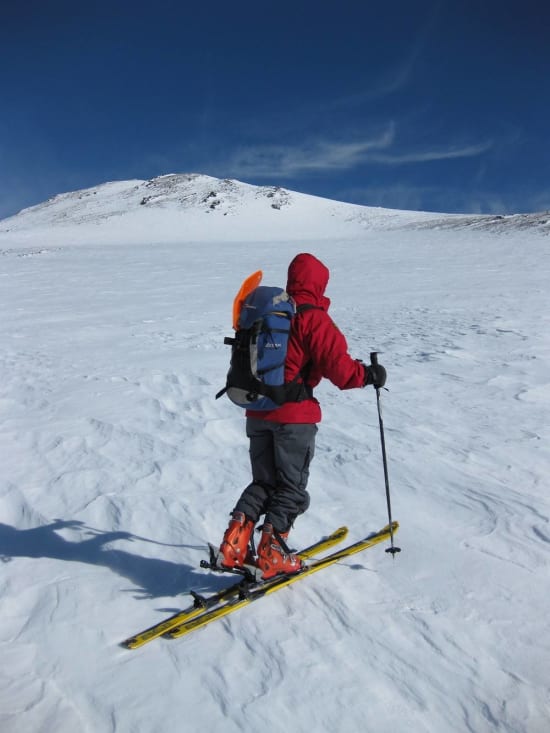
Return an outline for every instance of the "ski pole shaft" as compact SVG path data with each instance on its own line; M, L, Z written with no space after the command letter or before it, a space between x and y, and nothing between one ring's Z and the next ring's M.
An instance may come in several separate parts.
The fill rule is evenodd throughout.
M389 523L390 529L390 537L391 547L385 550L390 553L395 557L395 553L400 552L401 548L394 546L391 506L389 481L383 421L380 400L380 387L375 387L381 442L382 457L384 473L386 497ZM378 366L378 356L377 352L370 352L370 365L374 367Z

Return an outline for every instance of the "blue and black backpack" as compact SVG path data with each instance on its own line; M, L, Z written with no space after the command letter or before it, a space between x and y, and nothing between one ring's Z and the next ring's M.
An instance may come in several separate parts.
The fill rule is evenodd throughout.
M243 408L262 411L275 409L287 402L298 402L311 397L311 391L300 379L304 376L300 373L290 382L284 382L285 362L292 320L298 313L315 306L305 305L297 309L292 298L280 287L257 286L243 301L234 338L226 337L223 342L232 347L231 360L225 387L216 395L216 399L226 393L233 402Z

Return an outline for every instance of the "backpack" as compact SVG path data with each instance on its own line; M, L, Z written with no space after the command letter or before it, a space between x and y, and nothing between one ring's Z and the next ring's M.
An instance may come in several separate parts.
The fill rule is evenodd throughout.
M298 374L292 382L284 383L284 369L292 320L297 313L314 306L303 306L297 309L292 298L280 287L258 286L248 293L241 302L235 325L236 332L234 337L226 337L223 343L232 347L231 360L225 387L216 395L216 399L226 393L232 402L244 408L261 411L275 409L286 402L297 402L311 397L311 392L304 383L297 380L304 375Z

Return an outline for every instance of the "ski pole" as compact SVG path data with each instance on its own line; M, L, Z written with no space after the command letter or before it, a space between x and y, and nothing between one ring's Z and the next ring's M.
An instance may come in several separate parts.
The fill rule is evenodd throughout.
M375 387L377 401L377 405L381 442L382 455L385 483L387 505L390 533L391 546L384 551L392 554L394 558L396 553L400 552L401 548L394 546L390 493L385 443L384 431L382 414L380 400L380 387ZM378 367L378 356L377 352L370 352L370 358L371 366Z

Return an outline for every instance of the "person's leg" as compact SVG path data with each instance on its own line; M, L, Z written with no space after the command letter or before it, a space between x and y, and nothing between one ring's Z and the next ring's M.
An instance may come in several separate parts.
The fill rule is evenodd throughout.
M242 493L234 509L245 514L249 518L256 522L265 511L271 494L277 485L277 472L274 453L274 434L273 429L274 423L256 418L247 418L246 430L250 443L249 450L252 474L252 481Z
M286 543L289 531L296 517L306 511L309 505L309 495L306 490L309 474L309 466L314 453L315 437L317 430L316 425L306 424L282 424L274 427L274 452L277 480L276 488L270 492L266 507L266 515L261 539L258 548L257 566L262 572L262 578L267 579L281 573L297 573L302 567L302 562L298 556L290 552Z
M296 517L305 512L309 506L310 498L306 489L309 477L309 467L314 454L317 429L316 424L280 424L274 430L273 437L273 448L276 477L276 487L269 495L266 507L266 522L272 524L275 530L280 533L287 533L291 527Z
M250 457L252 472L252 481L243 492L237 502L232 512L229 525L225 532L220 548L220 564L229 568L240 567L245 563L252 563L254 560L252 552L251 540L254 527L268 502L270 493L274 489L276 482L276 472L273 451L273 437L272 432L267 425L266 421L247 418L247 435L250 440Z

